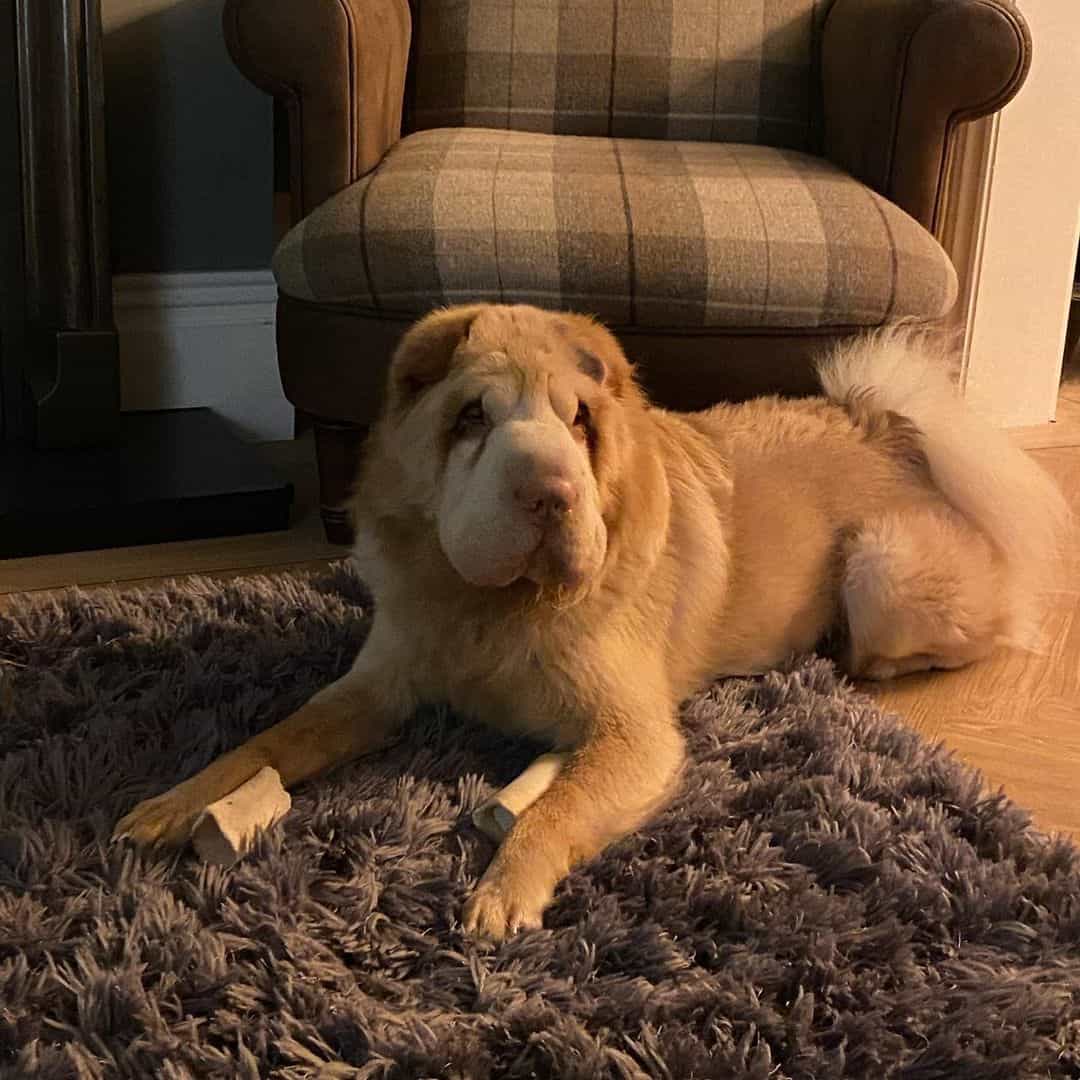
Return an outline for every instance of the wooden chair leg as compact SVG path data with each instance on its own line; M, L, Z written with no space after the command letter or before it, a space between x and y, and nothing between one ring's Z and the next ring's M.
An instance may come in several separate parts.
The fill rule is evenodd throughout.
M320 508L327 540L333 544L350 545L353 539L352 527L344 504L351 493L357 470L360 451L367 432L367 426L315 418L313 424L320 483Z

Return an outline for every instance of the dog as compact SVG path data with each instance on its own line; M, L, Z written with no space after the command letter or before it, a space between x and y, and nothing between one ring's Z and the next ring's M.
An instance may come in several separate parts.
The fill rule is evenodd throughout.
M895 328L839 346L819 366L823 397L795 400L771 397L680 415L650 405L614 335L589 318L521 306L473 305L437 311L408 330L392 359L384 408L368 439L353 508L358 569L376 597L372 630L350 671L293 714L166 793L139 804L115 830L141 844L182 844L199 812L270 764L290 786L385 745L420 703L444 701L460 713L572 752L550 788L517 819L464 908L465 930L497 940L521 928L537 927L558 883L573 867L647 821L677 785L684 752L676 713L680 702L718 676L763 672L830 639L850 675L878 680L921 669L960 667L1001 645L1029 647L1068 513L1059 491L1028 457L962 407L939 358L916 333Z

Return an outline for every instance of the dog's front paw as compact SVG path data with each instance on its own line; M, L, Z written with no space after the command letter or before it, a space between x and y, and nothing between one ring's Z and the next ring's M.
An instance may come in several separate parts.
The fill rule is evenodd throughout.
M113 833L113 841L128 839L141 847L155 846L168 847L178 847L184 845L189 839L196 819L205 807L190 798L184 787L180 785L160 795L142 802L118 822Z
M463 922L466 932L498 942L521 929L541 928L544 909L551 900L552 891L537 880L529 880L529 876L500 870L493 866L482 879L465 906Z

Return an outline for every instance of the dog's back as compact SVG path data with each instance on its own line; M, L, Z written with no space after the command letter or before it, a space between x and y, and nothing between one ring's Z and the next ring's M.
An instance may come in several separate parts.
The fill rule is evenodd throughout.
M709 437L734 482L726 540L730 550L727 602L716 627L719 671L759 670L783 659L787 652L812 648L820 634L838 626L851 640L847 666L855 673L884 678L918 668L959 666L988 653L997 643L1032 647L1067 519L1065 503L1051 480L1022 452L963 405L949 379L946 357L913 331L895 328L839 347L819 366L825 396L795 401L772 397L712 409L688 418L695 429Z

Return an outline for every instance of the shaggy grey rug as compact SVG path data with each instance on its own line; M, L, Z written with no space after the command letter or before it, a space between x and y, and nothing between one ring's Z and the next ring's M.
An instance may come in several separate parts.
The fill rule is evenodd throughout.
M113 821L137 799L159 791L292 708L346 666L366 635L368 600L343 567L323 576L193 583L142 593L72 593L48 602L19 601L0 617L0 1069L2 1077L320 1077L787 1078L878 1077L933 1080L1080 1076L1080 856L1073 845L1040 837L1005 798L981 794L978 776L876 709L817 659L762 679L721 682L685 706L693 763L680 796L656 822L574 874L560 889L543 929L486 950L460 933L460 906L491 851L467 820L482 796L524 766L536 751L434 714L417 718L398 747L300 791L290 817L235 869L206 868L188 855L157 858L107 843Z

